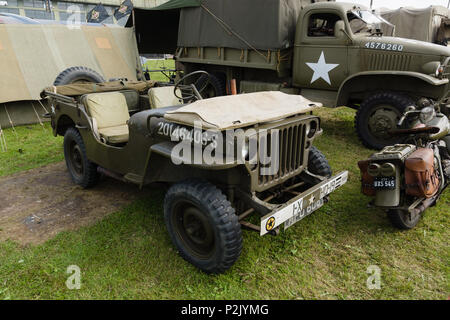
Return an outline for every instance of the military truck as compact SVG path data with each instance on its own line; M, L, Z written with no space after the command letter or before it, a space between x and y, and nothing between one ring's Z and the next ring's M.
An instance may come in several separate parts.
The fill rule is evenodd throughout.
M99 180L101 174L143 187L156 182L169 187L164 202L164 216L168 231L181 256L205 272L220 273L231 267L238 258L242 248L241 225L262 235L278 233L281 226L287 228L311 214L327 202L330 194L347 182L348 171L333 175L325 157L312 143L322 132L319 117L312 115L312 111L322 105L299 96L285 94L281 92L263 92L202 99L202 92L208 87L210 76L207 72L197 71L183 77L173 86L159 86L152 82L115 81L103 83L78 83L46 88L41 95L48 100L53 134L64 136L64 154L68 170L74 182L84 188L93 187ZM184 81L193 80L193 85L183 85Z
M302 2L297 0L269 0L262 3L256 0L228 0L226 7L221 0L183 1L168 1L160 10L180 8L176 55L177 68L187 73L197 70L205 70L212 74L212 95L224 95L232 78L236 80L238 93L246 93L258 91L277 90L292 94L299 94L314 101L318 101L329 107L345 106L356 109L355 126L360 139L368 147L376 149L397 143L397 137L390 136L389 131L397 128L397 123L406 107L413 105L420 108L440 99L446 95L448 84L450 49L429 43L393 37L381 33L381 25L387 22L363 6L349 3L323 2L302 6ZM145 39L144 32L151 32L150 28L141 29L137 27L138 38Z

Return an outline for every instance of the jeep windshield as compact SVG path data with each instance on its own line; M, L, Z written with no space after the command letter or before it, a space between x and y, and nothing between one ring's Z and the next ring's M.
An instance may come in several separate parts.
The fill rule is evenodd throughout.
M387 35L391 36L393 35L394 27L393 25L380 16L375 14L370 11L366 10L353 10L347 13L347 17L353 34L364 33L376 34L380 34L382 30L388 33Z

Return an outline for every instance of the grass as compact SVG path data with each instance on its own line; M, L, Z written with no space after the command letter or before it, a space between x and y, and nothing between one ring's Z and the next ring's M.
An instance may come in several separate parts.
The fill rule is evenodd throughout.
M373 152L362 147L355 135L353 125L354 111L345 108L325 109L318 112L323 120L324 134L315 143L327 156L334 171L349 170L351 181L331 196L331 201L318 211L276 237L268 236L262 237L250 231L244 231L244 247L241 257L231 270L221 275L206 275L179 257L172 245L165 228L162 213L163 190L153 190L151 198L139 200L91 226L60 234L42 245L22 247L10 241L0 242L0 299L405 299L447 299L449 292L449 224L450 192L446 192L437 206L429 209L417 227L407 232L398 231L392 227L381 210L367 208L368 199L360 193L359 173L356 163ZM18 127L18 135L28 133L28 138L10 149L22 148L29 158L23 159L15 153L0 154L2 175L62 159L60 138L56 139L35 125L30 129ZM80 290L69 290L65 284L68 275L65 271L70 264L80 266L82 274L82 286ZM367 268L376 264L381 270L381 290L369 290L366 285L368 275ZM10 163L22 162L22 167L17 168ZM6 137L11 141L12 133L8 128Z
M174 69L175 69L175 61L172 59L167 59L165 60L147 60L145 64L143 65L144 71L147 67L148 69L149 70L159 70L163 68ZM160 72L151 72L150 74L151 80L160 81L164 81L164 82L168 81L168 79L165 75Z
M34 125L15 127L15 130L9 129L3 130L7 146L7 152L0 152L0 176L6 175L63 160L63 155L61 147L62 143L62 137L54 138L51 134L51 128L50 123L46 122L42 126L38 125Z

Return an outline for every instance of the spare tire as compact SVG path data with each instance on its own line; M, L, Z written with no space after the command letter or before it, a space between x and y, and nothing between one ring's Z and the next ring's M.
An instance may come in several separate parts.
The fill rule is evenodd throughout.
M81 66L77 66L75 67L71 67L66 69L59 74L56 78L53 84L55 86L70 84L75 83L100 83L105 82L105 79L97 72L89 68Z

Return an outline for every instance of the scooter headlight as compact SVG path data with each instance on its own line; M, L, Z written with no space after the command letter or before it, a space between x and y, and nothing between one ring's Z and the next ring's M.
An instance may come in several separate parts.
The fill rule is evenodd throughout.
M426 107L422 109L420 115L420 121L425 124L432 120L435 116L435 111L434 107Z
M375 163L371 163L368 167L368 169L367 171L370 176L375 177L380 175L380 171L381 169L379 164Z
M396 172L396 166L390 163L383 163L385 164L381 165L380 170L381 174L386 177L394 176Z

